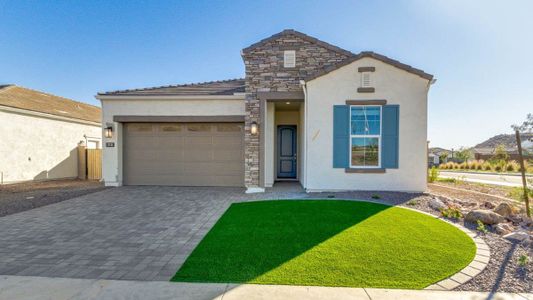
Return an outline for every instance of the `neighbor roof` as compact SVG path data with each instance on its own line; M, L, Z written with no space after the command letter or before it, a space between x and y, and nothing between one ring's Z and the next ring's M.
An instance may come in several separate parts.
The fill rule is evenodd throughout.
M101 109L95 106L79 102L69 99L45 93L22 87L14 85L0 85L0 105L15 108L76 119L100 123L101 121Z
M244 93L245 80L241 78L239 79L235 79L197 83L174 85L137 89L121 90L99 93L97 95L130 96L160 96L164 95L171 96L191 96L198 95L196 96L223 95L232 95L236 93Z

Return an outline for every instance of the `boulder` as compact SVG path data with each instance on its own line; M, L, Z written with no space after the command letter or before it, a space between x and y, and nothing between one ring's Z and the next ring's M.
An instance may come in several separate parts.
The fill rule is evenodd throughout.
M504 238L513 242L521 242L527 239L529 239L529 235L527 232L521 231L517 231L510 233L503 236L503 238Z
M495 208L495 205L492 203L487 201L483 203L480 207L486 208L487 209L491 209Z
M501 202L494 210L494 212L502 216L507 217L513 215L513 211L514 211L513 207L509 204L504 202Z
M492 211L488 210L487 210L477 209L479 210L474 210L469 212L465 217L465 221L471 222L474 223L478 221L478 220L485 224L491 225L501 223L505 221L505 218L498 214Z
M432 198L429 202L429 206L433 209L439 211L440 211L447 208L447 205L442 201L438 198Z

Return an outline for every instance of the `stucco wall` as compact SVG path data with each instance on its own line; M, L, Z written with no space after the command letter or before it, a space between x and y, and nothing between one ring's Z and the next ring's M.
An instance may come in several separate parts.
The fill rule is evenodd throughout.
M91 137L101 137L101 130L99 126L88 125L10 112L0 110L0 170L4 183L9 183L22 181L56 179L78 177L77 152L77 146L80 141L85 141L84 134Z
M307 103L308 107L307 118L307 164L305 172L307 176L306 188L311 191L316 190L380 190L425 191L426 185L427 100L428 80L422 78L371 58L364 58L307 83ZM345 104L345 100L359 100L386 99L388 104L400 104L399 169L387 169L385 174L373 174L345 173L345 169L336 169L332 167L333 147L333 106ZM361 81L358 67L367 67L372 65L377 69L371 74L375 93L357 93Z
M142 100L136 99L106 100L102 100L103 124L105 127L108 123L113 124L115 131L111 139L104 138L103 145L103 178L106 185L111 186L117 186L122 185L122 124L113 122L113 116L117 115L146 116L208 116L231 115L245 115L244 98L241 100L229 100L231 99L217 100L212 99L206 100L201 99L187 100ZM114 142L116 147L106 147L105 142Z

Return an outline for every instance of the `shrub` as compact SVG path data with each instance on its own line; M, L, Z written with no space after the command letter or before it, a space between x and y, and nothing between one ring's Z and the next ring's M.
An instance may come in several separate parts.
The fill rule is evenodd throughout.
M521 254L518 260L518 264L520 267L524 267L528 264L529 260L529 256L528 258L527 254Z
M468 169L475 170L476 170L478 165L478 161L474 160L475 161L468 162Z
M502 165L498 163L499 164L496 164L493 168L493 170L497 172L501 172L503 168L502 169Z
M509 161L505 167L506 171L511 172L516 172L520 170L520 166L517 161L512 160L514 161Z
M379 196L380 195L374 194L370 197L373 199L381 199L381 197Z
M418 204L418 201L414 199L410 200L407 202L407 205L412 206L414 206Z
M484 223L479 220L477 220L477 227L476 229L481 232L483 233L487 233L488 232L487 228L486 228Z
M439 172L437 168L433 167L429 170L428 182L432 183L437 180L438 176L439 176Z
M493 167L490 162L484 162L482 166L483 168L483 170L488 171L492 171L493 169Z
M467 165L467 163L465 162L463 162L458 165L458 169L466 169Z
M447 164L443 163L439 165L439 169L447 169Z
M508 189L507 197L520 201L524 201L524 192L523 187L512 187ZM528 188L528 197L531 199L533 199L533 188Z
M458 219L462 217L462 213L461 212L458 208L454 207L449 207L445 209L442 209L441 211L441 215L444 217L451 219Z

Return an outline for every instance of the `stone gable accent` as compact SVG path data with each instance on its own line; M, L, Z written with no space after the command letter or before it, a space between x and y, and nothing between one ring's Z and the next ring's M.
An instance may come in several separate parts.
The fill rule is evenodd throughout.
M255 121L260 126L261 118L261 103L257 96L257 92L290 92L303 91L299 81L345 60L353 55L349 52L298 32L291 30L286 30L249 47L243 50L242 55L245 65L245 91L246 95L245 138L245 186L250 187L258 187L260 183L260 138L261 132L255 136L251 135L250 130L251 124ZM284 55L284 50L296 50L296 66L292 68L285 68L283 63Z

